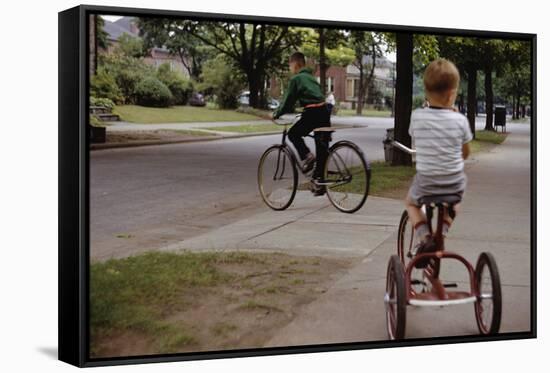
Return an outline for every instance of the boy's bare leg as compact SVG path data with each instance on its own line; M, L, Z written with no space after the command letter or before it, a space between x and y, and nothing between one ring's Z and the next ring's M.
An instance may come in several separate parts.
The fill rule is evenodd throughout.
M455 213L453 218L450 217L448 209L445 210L443 228L443 235L446 236L453 222L454 218L456 218L456 216L460 206L460 204L456 204L453 209Z
M407 196L406 201L406 209L408 213L410 219L413 226L418 226L416 225L422 222L426 222L426 218L421 209L417 206L410 200L409 196Z

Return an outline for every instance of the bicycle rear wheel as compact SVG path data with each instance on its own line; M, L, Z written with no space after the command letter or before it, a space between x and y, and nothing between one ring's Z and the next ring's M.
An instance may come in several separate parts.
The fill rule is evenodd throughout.
M288 149L281 145L274 145L266 150L260 159L258 170L258 183L260 194L265 203L271 208L275 210L284 210L290 206L295 196L298 182L298 175L295 162Z
M326 185L327 195L330 201L338 210L348 213L353 213L360 209L366 201L368 195L370 183L370 168L361 149L353 143L348 141L339 141L330 148L324 171L324 184Z

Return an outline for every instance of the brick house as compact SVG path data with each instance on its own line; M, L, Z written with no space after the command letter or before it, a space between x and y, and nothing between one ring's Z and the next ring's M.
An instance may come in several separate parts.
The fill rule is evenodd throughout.
M359 86L359 71L357 67L353 65L343 66L330 66L326 72L326 81L327 92L333 92L337 103L341 108L355 108L357 101L357 94ZM374 75L375 84L384 97L393 97L393 92L395 68L395 63L390 61L384 57L379 57L377 60ZM281 80L277 78L273 77L270 82L270 95L275 98L281 98L285 87L281 87ZM368 104L375 104L383 106L386 102L371 102L367 98ZM319 69L316 64L314 74L319 81ZM368 63L370 57L365 55L365 63Z
M104 29L107 33L107 37L109 42L108 53L114 49L118 43L118 39L125 33L133 37L139 38L139 30L132 17L123 17L114 22L104 19ZM184 76L189 77L189 73L179 57L171 54L168 49L155 47L151 49L150 54L144 57L144 62L150 65L157 67L164 63L168 63L172 70L181 72Z

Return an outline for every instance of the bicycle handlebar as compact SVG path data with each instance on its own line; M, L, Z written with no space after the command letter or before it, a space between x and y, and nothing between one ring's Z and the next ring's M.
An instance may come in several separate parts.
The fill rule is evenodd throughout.
M296 122L298 122L301 117L302 114L300 113L296 115L295 115L293 119L289 122L287 119L285 122L279 122L280 118L275 119L271 118L272 122L273 122L277 125L286 125L284 126L290 125L288 126L296 124Z

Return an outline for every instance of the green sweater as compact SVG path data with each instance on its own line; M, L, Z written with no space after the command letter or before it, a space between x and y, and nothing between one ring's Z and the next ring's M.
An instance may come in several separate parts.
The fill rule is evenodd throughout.
M298 101L300 106L305 106L310 104L314 104L324 102L324 97L322 93L320 85L312 73L312 69L305 67L290 79L289 84L282 101L277 109L274 113L274 117L277 118L286 113L293 112L296 101Z

